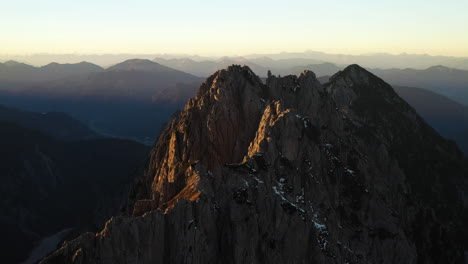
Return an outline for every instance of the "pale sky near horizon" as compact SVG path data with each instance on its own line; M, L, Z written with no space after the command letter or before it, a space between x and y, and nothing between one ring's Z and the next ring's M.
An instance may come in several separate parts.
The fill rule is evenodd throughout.
M395 54L410 53L468 57L468 0L447 0L443 1L425 0L361 1L341 0L329 1L300 0L278 1L274 0L200 1L98 0L9 0L0 0L0 54L65 53L178 53L221 56L243 55L253 53L298 52L306 50L315 50L333 53L356 54L383 52Z

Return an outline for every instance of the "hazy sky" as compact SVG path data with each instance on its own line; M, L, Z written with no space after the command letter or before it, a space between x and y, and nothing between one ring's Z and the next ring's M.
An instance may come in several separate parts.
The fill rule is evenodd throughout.
M176 0L157 1L153 0L72 0L0 0L0 54L60 53L181 53L207 55L237 55L255 53L314 50L337 53L357 54L378 52L399 53L426 53L434 55L468 56L468 0L446 0L442 1L424 0L405 0L379 1L371 0L353 1L329 0L325 1L303 0L298 1L252 0L219 1L205 0L192 1Z

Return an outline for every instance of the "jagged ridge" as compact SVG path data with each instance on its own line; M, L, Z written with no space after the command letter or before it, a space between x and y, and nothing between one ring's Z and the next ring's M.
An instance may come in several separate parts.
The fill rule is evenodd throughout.
M458 232L466 215L466 200L464 206L459 194L466 191L466 167L458 150L439 136L384 82L355 64L331 78L330 83L323 87L312 72L304 72L298 76L269 77L264 85L248 67L232 66L209 77L201 86L196 97L189 100L184 109L163 132L153 150L147 173L136 186L130 199L129 213L134 216L114 218L100 234L83 236L67 244L42 263L98 263L109 261L116 263L252 263L299 263L308 262L331 263L393 263L397 262L416 263L460 262L463 258L462 234ZM407 166L414 161L418 166Z

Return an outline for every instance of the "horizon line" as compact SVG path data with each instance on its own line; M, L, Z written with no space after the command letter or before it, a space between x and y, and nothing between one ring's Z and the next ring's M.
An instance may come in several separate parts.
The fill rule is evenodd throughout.
M435 54L421 53L410 53L404 52L398 53L384 52L386 51L379 52L357 53L356 54L350 53L337 53L314 50L308 49L310 50L298 51L283 51L271 53L251 53L240 55L217 55L181 53L160 53L156 52L152 53L145 53L129 52L115 53L111 52L107 53L82 53L78 52L62 53L39 52L27 53L0 53L0 56L35 56L39 55L62 56L66 55L83 56L106 56L127 55L148 55L177 56L207 57L216 58L233 58L240 57L259 56L263 56L283 54L314 53L320 53L330 55L360 56L390 55L391 56L423 56L436 57L459 58L468 59L468 56L456 56Z

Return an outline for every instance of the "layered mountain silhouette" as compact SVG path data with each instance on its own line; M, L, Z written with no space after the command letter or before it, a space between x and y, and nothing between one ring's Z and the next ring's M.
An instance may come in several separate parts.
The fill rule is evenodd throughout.
M105 70L78 78L68 78L35 85L22 87L22 92L39 96L56 98L65 97L70 97L76 99L80 99L84 98L110 100L118 99L128 101L150 101L152 97L158 90L163 89L175 82L193 81L197 79L196 77L186 73L178 71L148 60L133 59L122 62ZM19 88L14 89L19 91Z
M51 63L41 67L36 67L14 61L8 61L4 63L0 63L0 81L14 81L29 82L46 81L57 80L74 76L80 76L102 71L104 69L92 63L84 62L73 64L65 64Z
M158 94L163 90L172 86L185 83L201 82L201 78L146 60L133 59L125 61L104 70L86 75L74 76L54 81L30 83L18 82L0 82L0 103L24 110L36 112L65 112L102 134L115 137L134 139L147 144L152 144L162 124L167 121L172 113L179 109L180 105L166 104L156 104Z
M282 71L280 75L287 75L291 74L298 75L305 70L309 70L314 72L316 75L321 77L324 76L329 76L333 75L339 71L343 69L343 68L331 63L322 63L318 64L311 64L304 66L295 66L288 69Z
M385 53L378 53L358 55L340 54L334 54L310 50L303 52L285 52L269 54L251 54L244 57L250 60L253 60L257 58L262 58L267 57L274 60L313 60L316 62L308 63L301 63L302 65L311 64L317 64L317 62L328 62L341 65L346 65L352 63L357 63L367 68L381 68L385 69L392 68L407 68L424 69L436 65L442 65L453 68L468 70L468 59L464 57L434 56L423 54L410 54L404 53L396 55Z
M171 59L157 58L153 60L156 62L165 65L169 67L193 74L200 77L207 77L217 70L223 69L233 64L242 64L247 65L257 72L266 75L267 72L271 65L267 66L261 66L252 61L247 60L244 58L240 57L238 58L223 58L216 60L209 60L197 61L187 58L176 59L176 58Z
M100 233L87 233L65 244L40 263L339 263L462 263L468 235L464 226L467 221L468 164L456 146L439 135L385 82L357 65L352 65L332 76L327 84L321 85L313 72L306 71L297 76L278 77L269 74L265 84L248 67L232 66L212 74L199 88L196 96L188 101L183 109L167 126L152 151L146 172L134 186L128 199L126 215L110 219Z
M299 74L304 70L311 70L319 77L332 75L343 69L342 63L347 60L340 61L336 64L307 58L273 59L266 57L260 57L251 59L239 58L234 58L221 60L203 61L196 61L189 59L156 59L154 60L164 65L190 73L199 76L207 76L211 73L217 70L222 69L234 63L248 66L262 77L266 77L267 71L270 70L273 74L280 75ZM413 87L421 87L448 97L464 105L468 105L468 70L455 69L444 66L433 66L423 69L414 69L410 68L400 69L395 68L389 69L385 69L375 68L374 64L369 63L368 70L385 80L387 82L393 85ZM412 60L413 56L408 55L408 60Z
M448 98L425 89L411 87L393 86L396 92L406 101L434 128L442 135L447 138L455 141L464 152L466 156L468 153L468 107L460 104Z
M387 82L393 85L415 87L421 87L445 96L464 105L468 106L468 71L450 68L438 65L440 66L433 66L423 70L409 69L385 69L387 70L371 69L370 71L383 79Z
M464 57L436 56L432 56L425 54L396 54L378 53L357 55L341 54L334 54L310 50L303 52L286 52L266 54L251 54L242 56L242 60L247 60L264 67L289 68L300 65L319 64L324 62L328 62L340 65L347 65L353 63L358 63L364 67L369 68L407 68L424 69L434 65L442 65L447 67L468 70L468 59ZM198 55L182 54L104 54L97 55L71 54L32 54L30 55L0 55L0 61L4 61L13 59L27 63L38 65L43 65L52 61L64 63L87 61L105 67L133 58L148 59L160 58L168 60L177 59L177 60L186 58L195 61L213 61L222 59L224 58L204 57ZM238 64L250 65L237 60L240 58L235 58ZM262 77L264 72L256 72ZM164 64L161 60L156 62Z

